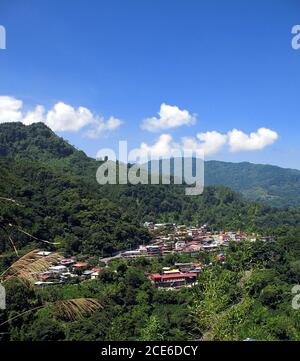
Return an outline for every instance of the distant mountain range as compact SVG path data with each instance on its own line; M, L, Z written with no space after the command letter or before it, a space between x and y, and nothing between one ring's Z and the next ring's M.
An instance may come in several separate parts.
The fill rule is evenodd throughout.
M205 185L223 185L229 187L235 191L242 193L248 199L270 205L279 207L296 206L300 206L300 171L293 169L286 169L271 165L253 164L248 162L234 163L215 161L207 161L205 164Z
M253 164L247 162L235 163L216 161L205 161L205 185L224 186L242 194L247 199L269 205L279 207L295 207L300 206L300 170L286 169L270 165ZM95 183L95 175L96 169L99 163L92 158L87 157L82 151L78 150L63 139L59 137L41 122L30 126L25 126L20 123L5 123L0 125L0 157L19 159L25 159L46 164L62 171L67 171L84 178L86 182ZM174 175L174 170L171 165L171 174Z
M206 161L204 164L204 180L205 186L223 186L228 187L237 192L239 192L246 198L250 200L277 207L295 207L300 206L300 170L281 168L277 166L269 165L255 164L247 162L236 163L217 161ZM152 161L152 167L158 170L165 175L169 174L174 177L178 177L178 170L174 169L174 159L170 160L170 173L162 171L162 161ZM195 164L196 160L192 158L192 169L187 167L186 178L191 174L195 174ZM148 169L151 173L151 164L148 162Z
M218 186L207 186L201 196L185 196L185 185L172 184L168 185L99 185L95 178L97 168L101 163L89 157L58 136L42 123L25 126L20 123L6 123L0 125L0 196L2 200L0 204L0 224L4 222L16 223L39 239L57 242L60 249L70 254L108 255L120 250L148 241L151 237L141 223L146 221L194 224L206 224L213 229L236 230L240 229L268 234L277 229L284 233L291 227L300 225L300 208L286 210L248 201L240 194L221 184L229 185L249 197L255 198L265 203L273 203L296 206L300 204L297 189L299 178L299 172L270 166L253 165L248 163L235 164L231 163L206 162L206 180ZM9 250L11 246L5 232L0 229L0 253ZM23 247L34 240L19 234L14 234L14 241L19 248ZM16 200L21 206L3 201L3 197Z

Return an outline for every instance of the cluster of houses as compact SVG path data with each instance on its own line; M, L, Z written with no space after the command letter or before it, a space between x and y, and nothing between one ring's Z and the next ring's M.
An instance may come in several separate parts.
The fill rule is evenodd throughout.
M91 267L88 262L82 261L78 261L74 258L68 258L58 257L54 265L50 266L48 270L37 275L38 279L35 283L35 285L41 287L54 284L64 283L72 279L77 279L81 281L88 279L96 279L100 275L101 269L97 267ZM43 251L37 252L38 256L43 257L47 256L51 254L51 252Z
M167 224L155 224L151 222L147 222L143 225L148 228L149 232L153 234L153 241L146 245L142 245L138 248L134 250L126 251L121 254L122 258L127 258L143 256L147 256L166 255L171 253L175 253L191 255L196 255L203 251L218 251L221 247L228 246L229 242L234 241L239 242L247 239L253 242L257 240L256 236L250 235L244 232L239 231L235 232L217 232L209 231L205 225L198 227L190 227L183 225L176 226L175 224L165 223ZM260 237L259 239L266 241L272 241L271 237Z
M247 239L253 242L257 240L256 236L239 231L235 232L216 232L209 230L206 225L195 227L167 223L155 224L147 221L144 225L153 236L153 240L147 245L140 245L137 249L124 251L112 257L107 258L107 263L104 258L101 261L106 264L114 258L125 258L146 257L165 256L169 254L185 254L191 256L196 255L204 251L216 251L216 261L224 262L225 256L222 252L222 247L226 246L232 241L240 242ZM78 261L75 257L70 258L58 257L57 261L44 272L38 273L38 280L35 282L36 286L42 287L47 285L63 283L73 279L81 280L95 279L99 276L101 269L97 267L92 267L87 261ZM161 274L152 274L148 276L152 284L157 287L173 289L195 285L202 269L202 265L198 263L176 263L174 268L164 267ZM38 256L43 257L50 255L52 252L40 251ZM260 240L271 242L274 240L270 237L259 237Z

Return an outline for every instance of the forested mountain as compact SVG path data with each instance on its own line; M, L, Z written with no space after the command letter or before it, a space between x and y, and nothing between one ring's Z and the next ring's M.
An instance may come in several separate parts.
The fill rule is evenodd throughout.
M205 164L205 185L223 185L243 194L246 198L266 204L278 207L295 206L300 206L300 194L298 190L300 189L300 170L281 168L277 166L257 164L247 163L249 162L234 163L215 161L207 161Z
M47 161L64 158L73 154L77 151L75 148L67 143L66 141L59 137L46 126L42 123L37 123L30 126L26 126L21 123L5 123L0 125L0 157L6 157L27 159L35 161Z
M242 193L245 198L264 204L277 207L295 207L300 206L300 194L298 190L300 187L300 171L293 169L286 169L271 165L255 164L247 162L236 163L217 161L206 161L204 164L204 182L206 186L218 186L220 185L228 187L237 192ZM174 158L170 160L170 169L163 170L162 161L152 161L152 167L158 170L165 175L170 174L175 177L180 176L180 170L175 167ZM196 164L196 158L182 161L182 174L188 179L195 174ZM148 169L151 173L151 165L149 161Z
M186 196L183 185L110 185L100 186L95 179L96 170L100 163L70 145L41 123L25 126L19 123L0 124L1 175L0 173L1 196L16 199L22 206L1 202L1 216L16 217L21 226L38 238L59 243L61 248L71 253L110 254L117 250L147 241L149 237L141 224L145 221L159 221L196 224L206 223L215 229L244 229L252 231L272 232L276 227L289 226L297 226L300 222L300 211L294 210L274 209L268 206L248 202L238 194L225 187L207 187L201 196ZM32 240L23 235L15 234L17 245L22 247ZM1 249L5 250L10 244L2 242ZM215 162L220 167L226 164ZM209 178L212 170L207 170Z
M97 188L93 188L79 177L68 174L36 162L0 158L1 169L0 182L1 196L8 197L18 201L19 205L9 202L1 201L0 217L12 219L23 229L40 239L52 242L59 243L59 248L69 253L104 254L110 254L117 250L132 246L149 239L147 232L141 225L134 213L115 203L97 193ZM32 239L15 231L14 238L16 245L20 248L29 243ZM9 242L1 242L0 251L4 251L9 246ZM5 233L2 238L7 240Z
M101 273L98 280L41 289L30 289L24 284L12 279L7 282L8 312L0 312L0 323L17 314L25 315L9 323L5 323L0 338L14 340L192 340L201 338L212 340L240 340L250 337L260 340L299 340L299 312L291 307L291 286L300 282L300 245L299 241L300 225L300 209L276 208L246 200L242 195L222 186L207 186L201 196L185 196L185 185L110 185L100 186L95 179L96 170L100 163L70 145L41 123L26 127L21 124L0 124L0 168L0 271L6 269L16 257L12 247L11 238L18 250L25 252L36 247L54 249L66 254L87 257L97 264L99 256L112 254L116 251L149 241L151 237L142 225L144 221L172 222L191 224L205 224L217 230L240 230L275 236L276 242L250 242L231 244L226 251L226 263L218 263L213 253L199 255L200 261L208 264L201 275L206 282L200 282L193 292L189 289L172 292L161 291L152 286L145 274L161 272L162 267L173 266L175 262L186 262L191 260L185 255L170 255L164 258L154 259L117 260ZM206 172L212 183L222 184L220 174L227 173L226 166L236 168L227 177L227 181L238 187L238 182L234 175L244 169L243 187L254 182L254 168L261 173L258 177L262 185L264 177L271 177L273 171L278 171L278 179L284 179L286 170L274 167L216 162L206 162ZM105 307L83 320L69 322L53 317L50 302L71 298L96 297ZM48 303L50 308L31 313L31 308L41 305L42 301ZM252 175L247 178L247 171Z
M220 185L228 187L235 191L243 194L247 199L259 202L265 204L278 207L300 206L300 170L286 169L275 166L269 165L254 164L246 162L238 163L233 163L217 161L205 161L205 185ZM11 157L15 159L26 159L46 163L64 171L72 172L85 178L94 181L96 170L99 164L93 159L86 156L82 151L78 150L59 137L46 126L41 123L34 124L30 126L25 126L20 123L6 123L0 125L0 157Z

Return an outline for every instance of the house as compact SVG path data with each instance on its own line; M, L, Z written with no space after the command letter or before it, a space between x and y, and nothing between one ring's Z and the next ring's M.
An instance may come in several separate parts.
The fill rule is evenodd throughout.
M76 262L78 263L73 264L72 268L75 273L80 275L81 274L86 270L87 270L87 269L89 265L87 262Z
M65 272L61 274L60 277L61 280L66 281L73 277L77 277L77 275L75 275L69 272Z
M163 274L176 274L180 273L180 270L178 269L169 269L167 270L163 270Z
M146 246L148 256L149 255L157 255L161 254L162 250L161 251L161 246L157 245L149 245L151 246Z
M75 262L77 263L73 264L73 268L78 269L82 269L88 267L88 263L86 262Z
M92 270L86 270L82 272L82 276L87 279L90 278L92 277L90 276L94 273L93 272Z
M177 241L175 244L175 249L180 249L185 247L186 246L186 242L184 241Z
M189 254L191 256L195 256L199 254L202 249L203 248L196 248L198 249L191 248L187 248L182 251L186 254Z
M152 284L157 287L168 288L180 288L182 287L196 284L197 280L197 274L195 273L178 273L174 274L150 274L149 278Z
M99 268L93 268L92 271L93 273L91 275L91 279L97 279L101 271L101 269Z
M166 229L170 229L174 227L174 224L170 223L156 223L158 224L154 224L154 229L157 230Z
M62 265L56 265L58 266L53 266L49 267L49 271L55 274L60 274L67 271L67 267Z
M68 267L74 264L75 263L77 262L74 259L70 258L64 258L60 260L60 264L63 265L67 266Z
M175 267L177 267L180 271L181 272L185 273L186 272L191 272L191 270L194 270L196 266L194 263L175 263Z

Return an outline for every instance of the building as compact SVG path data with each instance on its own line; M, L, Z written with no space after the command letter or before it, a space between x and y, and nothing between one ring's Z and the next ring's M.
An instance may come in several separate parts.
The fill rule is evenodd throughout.
M53 266L49 267L49 271L55 274L60 274L67 271L68 270L66 266L60 265L56 265L58 266Z
M72 258L64 258L60 260L60 264L68 267L74 264L75 263L77 262Z
M80 275L85 271L88 269L89 264L86 262L79 262L75 263L72 267L74 273L75 271L75 273Z
M197 263L175 263L175 267L176 267L181 271L179 272L186 273L196 273L196 271L194 270L197 270L197 273L199 269L201 269L201 265Z
M197 280L197 274L195 273L177 273L175 274L153 274L149 276L149 278L152 284L157 287L170 288L179 288L187 286L196 284Z
M150 246L146 246L148 256L149 255L160 255L162 252L162 247L157 245L150 245L152 246L148 245Z

